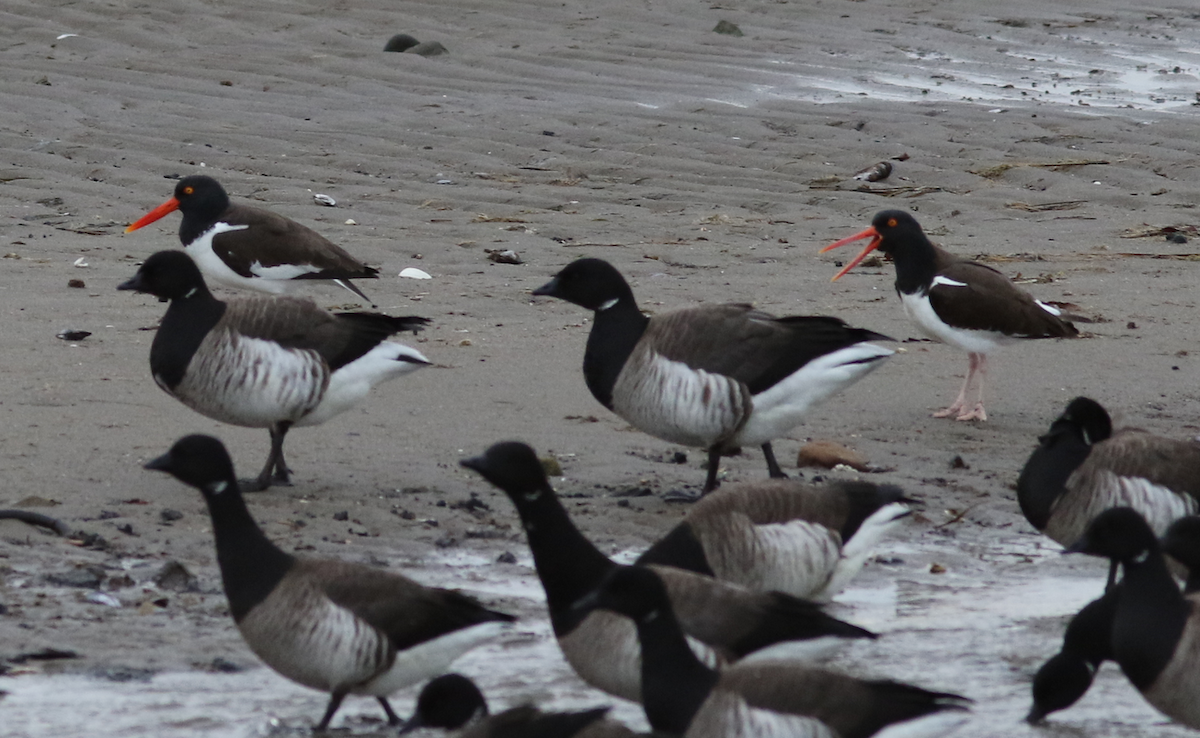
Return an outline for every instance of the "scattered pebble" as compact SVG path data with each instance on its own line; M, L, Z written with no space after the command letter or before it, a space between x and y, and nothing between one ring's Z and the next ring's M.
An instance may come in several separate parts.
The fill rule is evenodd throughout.
M739 26L731 22L721 19L713 29L716 33L738 37L742 37L744 35Z
M84 280L75 278L68 280L68 287L70 288L81 289L86 287Z
M955 455L951 461L950 460L949 468L953 470L966 469L970 469L970 467L960 455Z
M213 659L209 667L210 671L221 673L238 673L244 671L245 668L223 657L218 656Z
M935 563L930 566L930 573L935 574L941 574L946 573L947 569L942 564Z
M448 50L444 45L437 41L430 41L426 42L422 42L408 49L407 52L425 57L432 57L447 54Z
M349 521L348 511L340 511L333 514L333 520L341 522Z
M183 513L177 510L171 509L165 509L160 512L160 519L165 523L170 523L179 520L183 518Z
M1188 238L1184 234L1180 233L1169 234L1166 238L1170 242L1178 244L1184 244L1188 242Z
M497 563L508 564L517 564L517 557L512 552L506 551L498 555Z
M869 467L868 459L861 453L836 442L828 440L817 440L808 443L801 447L797 456L797 466L802 468L807 467L816 467L832 469L839 465L844 465L859 471L867 471Z
M45 578L46 582L56 586L85 588L94 590L99 589L104 577L101 570L91 567L81 567L62 572L47 574Z
M199 591L199 583L195 576L180 562L172 560L165 563L155 576L153 581L158 588L165 590L179 592Z

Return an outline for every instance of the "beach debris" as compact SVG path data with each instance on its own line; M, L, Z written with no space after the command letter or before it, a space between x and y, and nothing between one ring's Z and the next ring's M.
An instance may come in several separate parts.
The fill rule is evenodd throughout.
M991 179L997 178L1012 168L1024 167L1043 168L1057 170L1072 167L1094 165L1107 165L1113 162L1106 159L1066 159L1052 162L1008 162L995 165L968 170L972 174Z
M416 46L420 43L416 38L408 34L400 33L392 36L385 45L384 52L404 52Z
M545 456L538 459L546 475L552 477L559 477L563 476L563 471L560 463L554 456Z
M801 447L797 456L797 466L802 468L807 467L816 467L830 469L843 465L859 471L869 471L869 463L866 456L855 450L831 440L814 440Z
M344 226L345 225L351 226L358 225L357 221L353 219L348 219L344 222Z
M487 254L490 261L503 264L522 264L523 262L517 253L511 249L488 249Z
M178 592L193 592L199 590L198 580L183 564L175 560L170 560L164 564L154 578L155 585L160 589Z
M84 257L79 257L73 262L73 266L80 268L86 268L90 266Z
M90 332L85 330L68 328L61 331L56 334L56 337L62 340L71 342L80 341L93 334Z
M93 604L97 604L115 608L120 608L122 605L118 599L110 594L98 591L93 591L86 596L86 601Z
M321 205L329 207L336 207L337 203L335 199L325 194L315 193L313 196L315 202Z
M859 171L852 177L856 180L874 182L886 179L891 175L893 168L889 162L885 161L881 161Z
M1121 238L1145 238L1149 237L1158 238L1165 237L1169 239L1175 234L1179 234L1194 237L1200 235L1200 228L1194 225L1180 225L1154 226L1144 223L1142 227L1126 229L1117 235Z
M1067 201L1063 201L1035 204L1020 202L1014 202L1006 203L1005 207L1028 212L1040 212L1066 210L1074 209L1086 204L1089 201L1081 200L1071 200Z
M29 524L46 528L61 536L68 535L71 531L70 527L61 520L45 515L25 510L9 509L2 509L0 513L0 519L12 519L21 521Z
M742 37L744 35L739 26L731 22L721 19L713 29L716 33L738 37Z
M55 40L62 40L67 38L78 37L78 34L72 33L64 33L57 36Z
M1188 237L1180 233L1174 233L1166 236L1166 240L1173 243L1180 244L1184 244L1188 242Z
M55 586L84 588L94 590L99 589L104 577L103 571L99 567L93 566L75 568L62 572L46 574L44 578L47 583Z
M70 288L81 289L86 287L84 280L74 278L68 280L68 287Z
M411 267L407 267L401 271L398 276L406 278L417 279L432 279L431 275L419 269Z

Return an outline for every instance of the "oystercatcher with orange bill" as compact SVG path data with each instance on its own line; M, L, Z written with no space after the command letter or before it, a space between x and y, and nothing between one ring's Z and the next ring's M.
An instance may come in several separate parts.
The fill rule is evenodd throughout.
M179 180L172 197L129 226L126 233L139 229L177 210L183 214L179 234L185 250L211 280L225 286L284 295L300 280L331 279L366 300L371 301L350 279L377 278L379 270L368 266L313 230L290 219L263 209L232 203L223 187L213 178L203 175L192 175Z
M871 252L876 249L893 257L896 269L895 286L907 314L926 336L969 352L969 370L958 397L950 407L935 413L934 417L954 417L958 420L987 420L983 399L988 354L996 348L1019 339L1075 337L1079 334L1073 324L1063 319L1059 310L1036 299L1016 286L1002 273L988 266L953 255L931 243L913 216L901 210L887 210L876 214L869 228L822 248L821 254L857 240L871 239L864 250L832 278L834 282L855 267ZM978 397L973 404L967 402L968 391L977 377Z

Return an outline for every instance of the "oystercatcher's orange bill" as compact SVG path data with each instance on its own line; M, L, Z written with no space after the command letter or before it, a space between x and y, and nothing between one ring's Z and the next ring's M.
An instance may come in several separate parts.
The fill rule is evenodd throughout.
M125 233L132 232L160 219L168 214L177 210L179 206L179 201L173 197L160 205L126 228Z
M821 249L819 253L823 253L855 241L867 238L872 239L862 252L836 274L830 281L836 281L856 266L872 251L876 249L882 240L882 235L872 226L856 234L840 240Z

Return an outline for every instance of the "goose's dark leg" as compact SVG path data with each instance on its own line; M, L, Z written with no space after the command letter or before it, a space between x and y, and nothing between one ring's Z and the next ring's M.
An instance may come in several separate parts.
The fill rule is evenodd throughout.
M401 720L394 711L385 697L378 697L377 700L385 712L389 725L394 726L398 725L402 722Z
M700 496L708 494L719 486L718 473L721 455L718 450L713 449L708 450L708 466L706 482Z
M770 478L788 478L779 466L775 457L771 443L767 442L762 445L762 450L764 454L768 468Z
M322 732L326 730L334 715L340 706L347 692L333 692L323 717L319 724L315 727L315 732Z
M272 454L274 458L274 475L272 483L290 487L290 469L286 464L283 452L284 439L291 426L291 422L283 421L271 429L272 449Z

